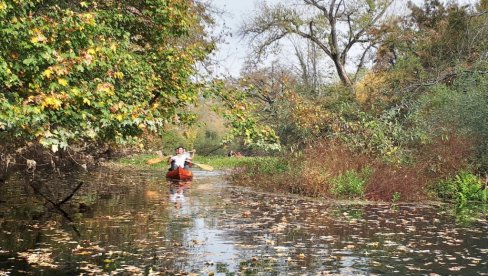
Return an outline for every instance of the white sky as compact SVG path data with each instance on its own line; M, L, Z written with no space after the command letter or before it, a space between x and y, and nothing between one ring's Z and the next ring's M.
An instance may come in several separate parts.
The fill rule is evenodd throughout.
M216 74L238 76L241 70L244 61L250 50L246 41L241 39L237 34L238 29L246 19L257 13L256 9L257 3L265 1L268 3L278 3L283 1L277 0L208 0L211 4L219 9L224 11L223 17L219 20L219 30L225 29L233 35L225 38L226 42L227 43L218 45L218 49L216 53L216 57L219 62L214 69ZM407 10L407 0L397 0L394 5L395 10ZM456 2L460 4L469 4L478 3L478 0L457 0ZM422 0L412 0L419 5L425 1ZM448 0L444 0L446 3Z
M219 44L216 57L219 62L218 67L214 69L217 74L229 74L233 76L238 76L249 49L243 44L247 43L237 35L237 31L244 21L251 16L259 0L211 0L211 3L216 7L224 11L222 22L219 19L220 29L224 28L232 35L225 38L226 42L225 44Z

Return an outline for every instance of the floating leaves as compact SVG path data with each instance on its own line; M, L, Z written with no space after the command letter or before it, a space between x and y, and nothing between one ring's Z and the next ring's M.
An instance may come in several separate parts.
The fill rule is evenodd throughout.
M52 257L52 254L51 249L37 249L33 250L30 250L25 252L21 252L17 255L25 259L31 266L36 267L42 267L57 268L58 266L54 261Z
M69 223L53 214L43 223L22 217L22 213L4 209L7 204L0 204L0 214L6 214L5 218L1 218L0 253L28 262L32 268L47 268L62 273L67 260L75 260L79 265L79 274L175 275L248 274L285 274L298 275L304 273L345 275L362 274L399 274L446 275L459 273L465 275L479 274L488 264L487 232L488 224L484 216L468 228L456 224L452 215L435 206L402 204L394 211L386 204L342 204L304 198L260 193L226 185L221 178L197 175L191 186L183 191L185 199L177 209L172 202L172 188L162 181L161 171L126 171L108 172L104 170L88 176L70 213L76 212L76 219ZM38 202L31 206L25 203L34 201L25 196L15 208L39 216L45 215L44 206ZM39 247L34 237L43 236L41 243L43 249L25 250L19 253L10 245L20 243L31 248ZM17 188L19 183L7 183L4 187L7 191ZM55 193L67 184L57 182L51 192ZM90 212L80 212L81 202L90 206ZM78 237L70 226L81 232Z

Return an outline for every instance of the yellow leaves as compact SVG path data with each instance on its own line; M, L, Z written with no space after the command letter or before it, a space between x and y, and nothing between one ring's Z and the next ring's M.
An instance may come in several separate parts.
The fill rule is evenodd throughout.
M45 97L41 104L42 107L45 108L49 108L57 110L60 109L62 103L63 102L58 99L52 96L47 96L49 97Z
M70 89L72 95L76 96L80 96L81 95L81 91L78 89L80 88L74 87L72 89L71 87L71 91Z
M114 90L114 86L112 84L108 83L97 84L97 92L102 93L104 93L110 96L113 96L115 94Z
M37 43L46 41L47 39L42 33L39 29L35 29L33 30L34 34L31 38L31 42L35 44Z
M355 89L356 93L356 97L359 102L363 104L372 101L377 98L381 97L382 91L386 88L383 86L387 85L388 80L388 76L383 73L377 73L369 72L361 81L357 83Z
M113 74L115 78L121 79L121 81L124 77L124 74L123 73L118 71L119 72L116 72Z
M48 95L39 92L39 94L35 95L31 95L26 98L22 103L23 106L30 106L29 109L32 114L40 114L45 108L50 109L57 110L61 108L63 103L67 101L69 97L69 95L65 93L52 93Z
M52 74L53 74L53 71L52 70L48 68L49 69L47 69L42 73L42 77L43 76L47 78L50 79Z
M63 78L60 78L57 80L59 84L65 87L68 85L68 81L67 80Z
M89 105L87 106L91 106L91 102L90 99L86 98L83 98L83 103Z
M330 114L319 105L314 102L302 97L296 93L292 92L288 92L286 95L292 105L292 113L290 117L290 123L296 124L299 128L312 130L315 131L319 131L320 127L325 124L330 120Z
M95 26L96 25L95 16L93 13L83 13L79 15L79 18L85 23L91 26Z
M89 48L82 56L82 58L86 65L90 65L94 59L94 56L96 56L96 49L92 48Z
M91 48L87 50L87 54L94 55L96 54L96 50L92 48Z
M4 2L0 2L0 11L5 10L7 7L5 3Z
M158 107L161 105L157 102L155 103L150 107L154 110L159 108Z
M44 73L40 74L45 78L50 79L55 75L60 76L64 76L69 74L69 70L67 67L56 65L52 66L51 66L42 72ZM62 78L58 78L57 80L59 84L63 86L67 86L68 85L68 81L66 79Z

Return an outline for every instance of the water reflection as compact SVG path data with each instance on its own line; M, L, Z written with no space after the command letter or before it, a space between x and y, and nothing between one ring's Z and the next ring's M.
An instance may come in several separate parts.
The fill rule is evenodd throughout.
M169 198L170 202L174 203L175 208L182 208L182 206L185 201L186 191L191 187L192 183L192 181L186 181L182 182L176 181L168 181L168 184L170 188L170 194Z
M399 204L395 209L387 204L363 205L343 205L299 198L258 193L228 186L219 174L195 171L193 182L167 183L163 173L155 171L112 171L102 170L92 174L51 181L55 188L45 196L62 198L80 179L85 183L72 200L61 207L71 217L71 221L51 207L19 181L11 181L3 186L0 195L0 273L26 274L149 274L159 272L170 274L184 273L228 275L235 274L295 275L325 273L346 274L392 274L413 275L434 273L443 275L452 274L476 275L486 273L488 259L487 214L486 208L476 212L484 215L473 218L469 225L461 224L455 214L443 206L407 204Z

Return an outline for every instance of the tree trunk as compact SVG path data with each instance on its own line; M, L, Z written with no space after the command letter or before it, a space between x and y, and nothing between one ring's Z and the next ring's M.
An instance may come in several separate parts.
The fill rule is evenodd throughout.
M340 60L339 56L335 56L333 59L338 75L341 81L346 87L351 88L352 88L353 84L346 71L345 66L345 65L340 62Z

